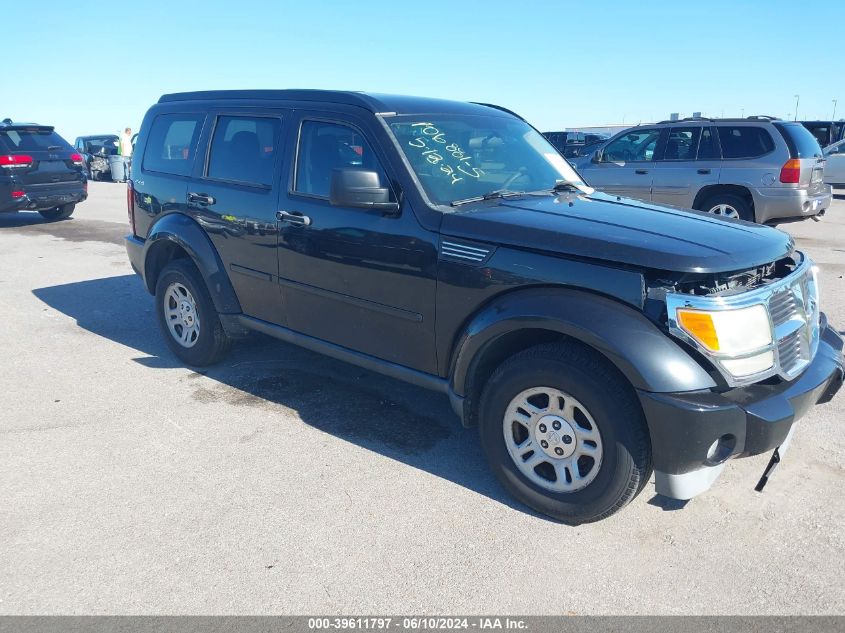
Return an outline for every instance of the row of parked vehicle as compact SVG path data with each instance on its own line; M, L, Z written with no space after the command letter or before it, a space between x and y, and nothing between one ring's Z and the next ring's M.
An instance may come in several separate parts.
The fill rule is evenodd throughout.
M255 331L445 394L462 423L479 428L482 451L502 485L526 505L568 524L600 520L618 511L644 489L654 471L657 493L687 500L708 490L732 457L773 453L757 487L761 490L793 438L797 418L837 394L845 376L842 338L820 310L817 269L784 232L739 220L778 221L787 200L814 215L825 209L831 194L819 180L819 145L805 127L771 119L673 121L624 132L582 159L587 180L604 181L609 192L596 191L525 119L495 105L337 91L267 90L166 94L145 115L128 184L128 258L154 300L156 323L173 354L192 367L219 362L237 339ZM49 134L56 160L85 182L83 157L46 129L9 125L0 135ZM22 156L16 149L5 158L16 178L53 171L48 153ZM702 198L713 215L674 206ZM718 189L740 173L746 191ZM629 183L613 190L618 173Z
M771 224L824 215L832 200L830 184L845 183L842 160L845 147L838 138L845 133L845 123L791 122L762 116L738 119L689 118L632 127L608 139L572 144L558 132L544 134L561 151L560 140L565 142L562 151L591 185L606 192L643 200L705 211L718 215ZM823 152L818 138L838 140Z

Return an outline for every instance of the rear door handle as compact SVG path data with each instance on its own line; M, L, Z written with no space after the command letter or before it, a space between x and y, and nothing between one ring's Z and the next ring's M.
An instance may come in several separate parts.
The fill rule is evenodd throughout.
M705 175L707 174L711 174L711 169L706 169L702 168L704 169L698 169L697 172L699 174Z
M216 202L215 198L206 194L198 193L188 193L188 201L197 203L203 205L214 205Z
M296 212L278 211L276 215L278 220L284 222L299 226L311 226L311 218L302 214L303 213Z
M642 175L644 175L648 173L648 170L644 169L636 169L635 172L635 174Z

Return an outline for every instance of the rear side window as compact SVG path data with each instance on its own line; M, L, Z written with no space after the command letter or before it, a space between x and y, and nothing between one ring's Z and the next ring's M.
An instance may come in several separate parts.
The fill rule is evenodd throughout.
M822 154L821 148L815 136L800 123L774 123L775 127L780 131L788 145L791 158L803 158L820 157Z
M676 127L671 128L664 153L664 160L680 160L684 161L695 160L699 139L701 132L701 127L688 127L684 128Z
M718 132L721 145L723 158L728 159L754 158L762 156L774 150L774 142L767 130L758 126L718 126Z
M145 170L160 172L169 174L186 176L190 175L197 146L197 142L204 114L163 114L155 118L152 125L146 147L143 166Z
M702 132L697 156L698 160L719 160L719 151L717 146L712 128L708 127L702 130Z
M332 171L339 168L359 168L376 171L379 175L382 186L387 186L387 179L382 168L369 143L358 131L345 125L321 121L306 121L302 123L296 166L295 191L321 197L329 197Z
M212 140L207 174L209 178L247 183L265 186L272 186L275 157L278 152L280 125L279 118L267 117L219 116L217 120Z
M6 152L62 150L72 149L68 142L50 128L43 128L33 127L0 131L0 145Z

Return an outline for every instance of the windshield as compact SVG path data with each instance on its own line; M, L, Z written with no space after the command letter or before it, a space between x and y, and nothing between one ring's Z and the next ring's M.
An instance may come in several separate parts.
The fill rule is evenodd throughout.
M501 191L527 191L550 190L558 183L567 182L586 188L580 177L543 136L526 123L516 118L490 115L422 115L390 117L389 127L428 196L435 203L445 205Z

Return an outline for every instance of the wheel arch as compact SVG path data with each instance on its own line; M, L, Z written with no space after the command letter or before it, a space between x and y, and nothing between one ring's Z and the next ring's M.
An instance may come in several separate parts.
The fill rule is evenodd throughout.
M196 221L180 213L171 213L161 217L151 228L145 243L144 266L144 281L148 291L153 295L159 275L166 265L174 259L187 258L192 261L202 276L217 312L221 314L235 314L241 312L240 304L219 255L208 237Z
M497 366L514 354L539 344L565 340L575 340L595 351L611 363L635 389L653 392L688 391L711 388L716 385L709 374L688 354L639 311L609 297L575 289L538 288L510 293L494 301L479 312L465 329L453 351L450 374L450 390L454 406L467 426L475 423L476 407L481 389Z
M703 207L707 200L715 195L724 194L737 195L747 202L752 212L756 218L754 198L750 189L742 185L730 184L719 184L704 185L697 193L692 205L692 208L699 210L705 210Z

